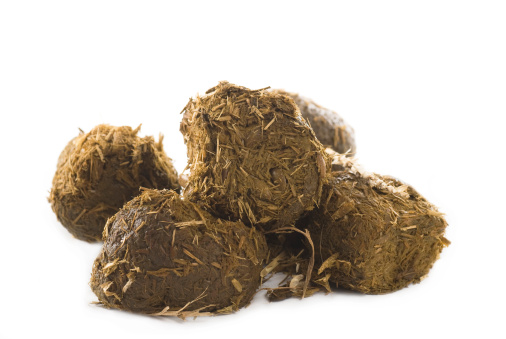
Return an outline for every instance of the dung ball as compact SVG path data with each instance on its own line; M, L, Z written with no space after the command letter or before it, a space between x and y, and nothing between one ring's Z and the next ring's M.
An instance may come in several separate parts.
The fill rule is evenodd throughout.
M447 223L439 210L411 187L389 176L383 176L364 171L350 160L341 155L338 159L345 170L332 173L332 179L323 189L322 204L305 218L299 221L298 225L308 229L314 242L316 265L320 279L324 277L342 287L364 293L379 294L395 291L411 284L419 282L429 271L443 249L449 242L444 236Z
M255 225L266 231L293 224L303 213L312 209L319 200L322 186L330 169L330 162L326 153L292 99L288 96L271 92L264 89L252 90L225 82L221 82L201 96L191 99L185 108L181 128L188 151L190 173L184 194L189 200L197 201L205 208L220 217L243 221L246 225Z
M267 246L263 234L241 223L216 219L193 203L183 199L173 190L146 190L129 202L107 222L104 232L104 243L102 251L95 261L90 286L102 304L108 307L149 314L187 316L230 313L248 304L260 285L260 273L267 255Z
M91 242L101 240L102 233L107 219L116 213L123 204L139 194L139 187L179 189L176 172L169 157L165 153L162 146L162 139L157 142L150 136L142 138L137 136L138 128L134 130L128 126L116 127L105 125L98 125L88 133L82 133L70 141L60 155L49 198L53 210L64 227L76 238Z

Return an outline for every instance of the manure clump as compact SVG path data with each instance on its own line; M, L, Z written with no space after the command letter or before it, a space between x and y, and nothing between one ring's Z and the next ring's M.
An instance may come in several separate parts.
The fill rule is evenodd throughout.
M370 294L381 294L398 290L410 284L419 282L430 270L443 248L450 242L443 236L447 225L442 213L411 187L391 177L366 172L348 158L334 154L334 162L344 167L343 171L333 172L329 183L324 187L320 207L299 222L297 226L309 229L314 244L315 260L318 270L312 280L331 281L340 287Z
M334 111L320 106L310 99L296 93L288 92L281 90L275 90L272 92L290 96L298 106L303 117L308 120L317 138L325 147L329 147L341 154L347 154L349 157L355 155L356 151L355 136L354 129L348 124L344 120L339 114Z
M330 169L330 161L323 148L292 99L288 96L271 92L266 89L252 90L225 82L221 82L201 96L191 99L183 111L183 117L180 128L187 146L190 174L184 195L191 200L199 202L205 209L230 220L241 220L248 225L254 225L265 231L271 230L293 224L305 211L312 210L320 198L322 186Z
M119 212L109 219L104 230L104 243L102 251L94 263L90 286L101 302L108 307L155 315L166 315L182 317L230 313L250 303L260 284L260 274L267 256L267 247L264 235L252 228L248 228L241 222L226 221L215 218L190 201L182 199L176 192L167 190L147 190L126 204Z
M169 157L164 153L162 145L162 137L157 144L152 136L141 138L137 136L140 126L134 130L128 126L116 127L105 125L98 125L88 133L82 133L70 141L60 155L58 161L49 198L53 210L64 227L76 238L90 242L101 240L102 233L107 219L116 213L123 204L139 194L139 187L179 189L176 172Z

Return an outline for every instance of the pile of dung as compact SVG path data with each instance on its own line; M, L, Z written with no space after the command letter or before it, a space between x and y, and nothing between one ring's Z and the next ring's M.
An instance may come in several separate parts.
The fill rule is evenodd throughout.
M320 207L298 222L298 226L307 228L314 244L315 265L317 271L312 279L323 279L334 283L340 287L371 294L380 294L395 291L413 283L419 282L430 270L442 250L450 242L443 236L447 224L441 213L430 203L410 186L390 177L367 172L363 170L352 161L339 154L334 160L344 167L343 171L333 172L330 182L324 187Z
M356 153L355 136L354 130L350 125L345 122L343 118L334 111L320 106L310 99L295 93L287 92L283 90L274 90L273 92L290 96L298 106L303 117L308 120L317 138L324 146L329 147L339 153L351 156Z
M297 94L267 88L252 90L223 81L202 95L192 98L184 108L180 128L187 146L188 164L179 177L162 147L162 139L157 144L152 137L139 138L137 129L99 125L88 133L82 133L70 141L59 157L49 200L60 222L77 238L88 241L104 240L103 247L93 265L90 287L105 307L158 316L192 317L232 313L249 304L262 283L279 273L286 275L276 288L266 288L268 300L277 301L292 297L306 297L338 287L369 294L389 293L418 282L428 273L444 247L451 243L443 236L447 225L442 213L411 187L393 178L365 171L353 157L356 151L354 131L339 115Z
M326 181L326 175L330 169L329 157L300 112L293 99L285 95L274 93L265 89L252 90L225 82L221 82L201 96L191 99L185 108L181 128L188 151L188 166L190 173L184 195L189 199L197 202L207 210L222 218L233 220L241 220L248 225L253 225L265 231L291 225L306 211L313 209L320 199L322 186Z
M134 130L128 126L116 127L105 125L98 125L88 133L82 133L70 141L60 155L49 198L53 210L56 214L58 219L75 238L91 242L101 240L102 233L107 219L116 213L123 204L139 194L139 187L156 188L168 188L179 190L177 175L172 163L163 150L161 137L157 144L151 136L141 138L137 136L140 127Z
M104 247L94 264L90 285L104 306L155 315L172 315L181 317L230 313L248 304L251 300L260 284L260 273L267 255L267 247L264 235L252 228L248 228L241 222L233 222L216 219L193 203L182 199L174 190L146 190L129 202L107 222L104 232Z

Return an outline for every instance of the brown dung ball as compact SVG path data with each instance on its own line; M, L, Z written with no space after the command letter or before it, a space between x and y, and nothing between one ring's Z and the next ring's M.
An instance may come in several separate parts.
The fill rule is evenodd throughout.
M167 188L179 190L177 175L170 158L163 152L162 139L156 144L152 136L141 138L137 136L138 128L134 130L128 126L116 127L105 125L98 125L88 133L82 134L71 140L60 155L49 198L53 210L56 214L58 219L75 238L91 242L101 240L102 233L107 219L116 213L123 204L139 194L139 187L158 188Z
M146 314L186 316L230 313L249 304L260 284L260 275L267 253L267 246L263 234L238 222L224 221L213 217L195 204L183 199L174 191L164 190L144 190L142 194L126 204L120 211L109 220L104 231L104 247L94 264L90 286L101 302L107 306Z
M292 97L299 108L303 117L308 120L318 139L324 146L329 147L341 154L347 153L350 157L356 153L356 149L354 129L350 125L345 122L343 118L334 111L320 106L310 99L295 93L287 92L283 90L274 90L273 92L286 95Z
M324 150L292 99L287 96L273 93L264 89L252 90L225 82L221 83L207 91L206 95L190 100L185 108L181 128L188 150L190 174L185 192L186 197L201 204L208 210L220 217L241 220L248 225L255 225L266 231L293 224L304 211L311 210L319 200L322 186L330 169L330 161Z
M318 275L345 288L371 294L380 294L394 291L421 280L430 270L443 248L450 243L443 237L447 223L435 206L431 204L410 186L404 184L393 178L365 172L341 155L341 163L346 170L333 173L330 183L324 187L320 207L299 222L299 226L308 229L314 242L316 265Z

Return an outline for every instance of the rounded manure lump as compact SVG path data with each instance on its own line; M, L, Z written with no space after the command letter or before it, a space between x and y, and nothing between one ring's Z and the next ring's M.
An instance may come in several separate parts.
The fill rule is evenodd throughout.
M299 222L299 226L308 229L314 242L316 265L320 277L328 275L327 279L341 287L371 294L380 294L394 291L421 280L430 270L442 250L450 242L443 236L447 223L435 206L431 204L410 186L404 184L393 178L363 171L351 161L339 155L336 159L346 170L333 172L332 179L324 188L320 207Z
M241 220L248 225L254 225L266 231L293 224L305 211L310 210L319 200L323 183L330 168L330 162L322 146L290 97L265 90L251 90L222 81L218 86L208 90L206 95L191 99L185 108L181 128L188 151L190 174L184 195L221 217L233 220Z
M105 125L98 125L88 133L83 133L70 141L60 155L49 198L53 210L56 214L58 219L69 232L78 239L89 241L100 241L105 223L125 203L140 193L139 187L179 189L176 172L171 161L163 151L162 140L155 144L153 137L141 138L137 136L138 129L133 130L128 126L116 127Z
M126 204L120 211L109 220L104 231L104 247L94 264L90 285L94 292L105 306L143 313L159 315L191 316L233 312L249 303L260 284L260 274L267 256L267 246L263 234L241 223L216 219L193 203L182 199L175 191L163 190L144 190L142 194Z

